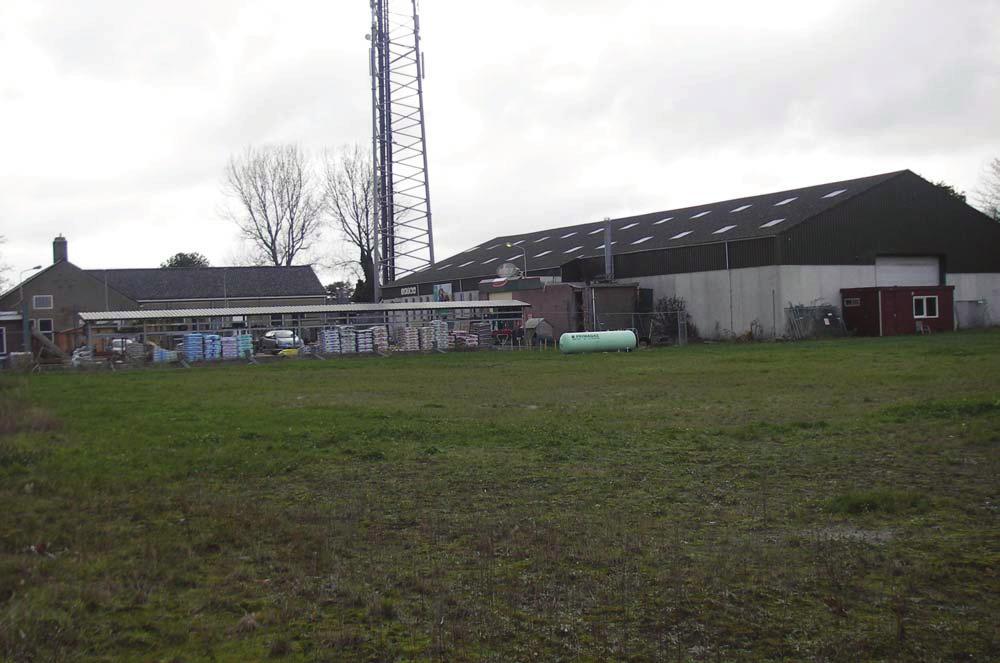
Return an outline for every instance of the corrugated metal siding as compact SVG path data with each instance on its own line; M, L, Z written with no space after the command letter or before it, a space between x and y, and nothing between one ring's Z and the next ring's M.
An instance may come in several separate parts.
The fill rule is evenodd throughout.
M767 266L775 264L775 250L776 238L770 237L729 243L729 264L732 269Z
M631 278L661 274L665 273L668 262L668 250L662 250L648 251L639 253L625 254L614 256L615 275L619 278Z
M912 173L904 173L836 207L781 234L778 247L781 264L874 264L877 256L941 256L943 270L953 273L1000 272L1000 225Z
M695 246L681 247L669 250L667 255L666 274L675 274L705 271L724 270L726 266L726 251L724 242Z
M689 246L615 255L615 278L623 279L666 274L676 274L727 269L726 242ZM776 237L754 239L729 242L729 264L732 269L774 265ZM601 258L580 258L572 261L563 266L562 280L576 282L589 280L604 273L604 264Z

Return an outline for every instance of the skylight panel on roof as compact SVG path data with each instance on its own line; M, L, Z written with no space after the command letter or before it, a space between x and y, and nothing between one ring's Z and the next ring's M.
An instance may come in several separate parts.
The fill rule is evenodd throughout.
M497 258L499 257L493 257L481 263L483 265L489 264L499 259Z
M475 261L469 261L459 265L459 268L463 268L468 266L472 264Z
M778 218L780 219L775 219L767 222L761 225L760 228L765 228L772 227L781 223L786 220L784 218Z
M577 246L565 251L564 253L567 254L572 253L583 248L582 244L581 246Z
M441 266L437 268L437 271L440 271L452 266L452 264L450 263Z
M486 250L492 250L501 245L498 244L494 244L494 245L487 247Z
M600 250L604 249L605 246L606 245L602 243L602 244L596 247L595 246L595 250ZM611 244L612 246L618 243L616 242L618 241L612 241Z
M576 230L568 233L561 236L560 235L560 239L565 239L573 236L577 234Z
M653 223L653 225L660 225L671 220L675 217L667 217L662 219L661 219Z
M792 197L785 199L775 204L774 206L782 206L792 202L798 198L796 197Z
M670 238L672 240L679 239L691 234L694 231L685 231L675 235Z
M647 236L632 242L632 245L636 245L641 244L653 238L651 237L653 236Z
M522 239L511 243L512 246L517 246L525 241L526 240Z
M709 211L704 211L696 214L690 217L691 219L695 219L703 217L711 213L711 210L707 210Z
M824 199L827 199L835 197L847 191L847 189L840 189L833 191L823 196Z
M553 252L550 250L546 250L534 256L535 258L539 258L549 254Z
M595 230L588 233L590 235L594 235L599 233L604 232L605 229L603 227L595 229Z
M539 243L546 240L550 238L550 236L545 236L538 239L534 240L533 239L533 243Z
M632 222L622 227L620 230L627 230L634 227L639 224L637 223L639 222Z
M522 254L515 254L511 256L505 259L508 261L514 260L520 257L521 257Z
M730 211L731 213L735 213L743 211L752 207L752 204L746 204L738 207Z
M722 234L727 232L735 228L737 226L735 225L727 225L713 232L713 234Z

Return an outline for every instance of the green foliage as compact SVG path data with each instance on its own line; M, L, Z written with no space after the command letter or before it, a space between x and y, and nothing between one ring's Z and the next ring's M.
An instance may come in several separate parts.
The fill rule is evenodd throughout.
M943 181L939 181L937 182L933 182L933 184L947 193L951 196L959 200L964 203L968 200L965 192L957 190L953 185L948 184Z
M342 292L348 301L352 300L355 287L348 281L339 280L331 283L325 286L325 289L328 295L332 297L336 297Z
M210 263L206 257L200 253L196 252L186 253L180 251L161 263L161 268L186 268L209 267Z
M492 353L278 362L269 365L0 377L0 658L13 661L169 660L512 660L995 660L995 616L1000 613L995 501L1000 421L1000 332L777 344L699 345L622 354Z

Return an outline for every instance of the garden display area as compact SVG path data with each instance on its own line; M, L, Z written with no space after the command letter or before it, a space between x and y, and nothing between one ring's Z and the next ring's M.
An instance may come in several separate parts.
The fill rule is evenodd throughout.
M178 368L0 377L0 658L13 661L242 661L268 659L314 661L899 660L997 660L1000 648L1000 332L780 344L708 344L625 353L564 356L554 352L493 352Z

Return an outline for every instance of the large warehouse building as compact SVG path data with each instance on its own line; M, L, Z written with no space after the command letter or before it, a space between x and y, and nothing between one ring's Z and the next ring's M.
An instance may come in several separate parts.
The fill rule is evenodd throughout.
M843 289L903 286L948 286L955 305L940 311L970 312L980 320L989 320L989 311L1000 312L1000 224L909 170L611 220L613 279L651 290L654 298L683 297L693 321L705 336L744 332L755 326L767 335L785 333L784 307L826 302L840 309ZM513 235L502 235L384 287L383 296L387 302L431 301L442 294L458 300L488 298L491 290L482 284L496 277L497 266L510 261L541 282L580 285L609 281L603 255L607 222L600 221ZM580 324L587 329L588 316L580 316ZM531 301L521 291L516 298Z

